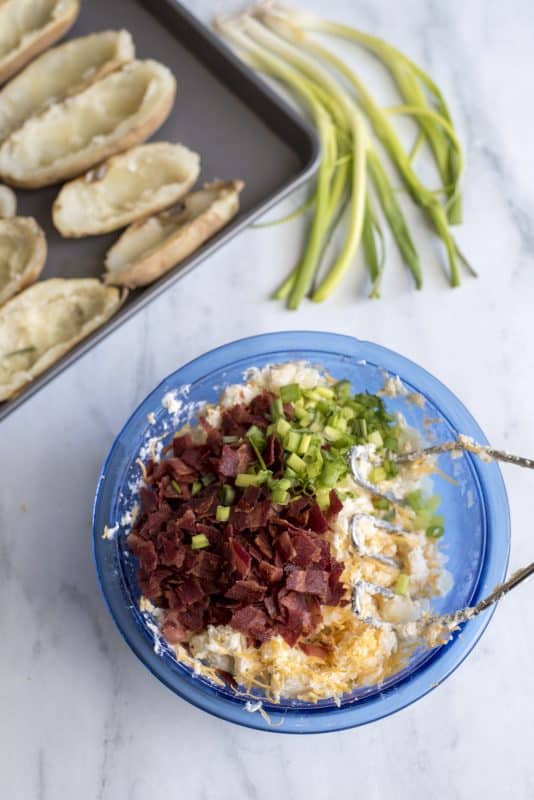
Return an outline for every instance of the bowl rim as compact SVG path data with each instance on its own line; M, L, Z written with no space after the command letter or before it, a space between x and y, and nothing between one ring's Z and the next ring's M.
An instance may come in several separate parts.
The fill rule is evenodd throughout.
M161 381L145 398L129 417L114 440L99 475L92 513L92 531L93 553L100 590L119 633L148 670L173 692L195 706L224 720L257 730L282 733L318 733L344 730L382 719L422 698L449 677L461 664L477 644L493 616L495 606L467 623L446 645L438 649L412 673L393 685L368 697L338 708L270 711L268 719L246 710L243 704L206 692L204 684L185 672L172 671L143 634L125 602L117 570L111 568L110 550L102 536L104 525L108 524L106 496L111 491L105 477L120 453L124 436L137 426L146 426L146 415L167 391L176 389L177 384L190 384L212 372L248 358L280 353L307 351L316 352L318 361L322 355L332 354L366 362L400 376L401 380L413 386L437 405L443 418L456 429L486 445L487 440L479 425L456 395L430 373L411 360L383 346L342 334L304 330L267 333L235 340L208 351L180 367ZM469 455L484 502L487 542L478 580L474 589L473 603L487 594L506 576L510 547L510 520L508 498L500 469L497 464L483 465Z

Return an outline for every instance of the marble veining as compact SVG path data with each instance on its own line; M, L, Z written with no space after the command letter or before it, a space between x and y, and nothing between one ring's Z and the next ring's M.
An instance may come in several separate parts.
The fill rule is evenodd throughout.
M278 227L246 231L114 333L2 423L0 482L0 797L21 800L144 800L155 797L186 797L195 800L327 800L331 798L485 800L534 798L534 730L529 713L533 706L534 623L528 611L534 600L534 583L524 585L503 602L478 647L451 678L415 705L370 727L318 737L274 736L233 727L182 702L150 676L121 640L100 597L91 555L90 510L99 468L114 437L131 411L164 375L208 349L235 338L280 329L318 329L350 334L392 347L431 370L463 399L494 444L528 455L534 454L532 310L534 306L534 171L532 81L534 70L534 8L531 1L455 0L361 0L309 0L303 5L391 39L428 69L445 91L466 148L465 223L455 235L480 274L478 281L466 277L461 290L449 291L440 268L442 254L416 211L406 206L424 266L425 292L414 292L390 240L381 302L366 300L362 263L357 263L337 296L322 306L306 304L294 315L267 298L297 258L304 229L300 220ZM505 465L503 470L512 506L512 569L533 560L532 476ZM240 7L238 0L189 0L188 6L204 19ZM295 206L299 198L291 198L268 214L273 220ZM386 95L392 90L383 76L377 78Z

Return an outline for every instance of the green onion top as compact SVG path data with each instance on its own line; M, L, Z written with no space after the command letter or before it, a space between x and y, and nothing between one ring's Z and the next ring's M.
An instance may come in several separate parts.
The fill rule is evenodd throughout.
M209 546L209 540L205 534L197 534L192 536L191 545L192 549L202 549Z

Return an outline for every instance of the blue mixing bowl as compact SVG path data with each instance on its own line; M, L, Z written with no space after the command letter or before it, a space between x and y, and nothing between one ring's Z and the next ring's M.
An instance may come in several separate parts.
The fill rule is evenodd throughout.
M216 401L224 385L240 382L247 367L301 359L326 369L335 379L349 378L355 391L378 392L388 375L398 375L408 389L426 398L424 409L402 397L386 398L388 409L402 412L410 426L418 429L426 440L448 440L461 432L485 444L484 434L464 406L444 385L416 364L385 348L346 336L312 332L284 332L257 336L227 344L200 357L168 376L141 404L118 435L105 462L98 483L93 513L93 544L97 570L103 594L121 635L147 668L176 694L217 717L256 729L286 733L315 733L345 729L378 720L416 701L446 679L472 650L492 617L492 609L467 623L446 645L436 650L416 652L406 667L380 685L357 689L338 706L330 699L314 704L289 699L278 704L263 701L264 716L230 687L220 688L176 660L174 653L159 636L153 620L138 609L139 591L135 576L138 561L126 550L127 513L136 497L141 471L137 459L146 455L151 437L160 437L165 445L178 427L193 419L201 403ZM455 584L449 593L433 602L434 609L445 613L478 601L492 590L505 576L509 553L509 515L507 497L498 465L485 464L468 454L454 461L448 454L440 457L439 468L454 479L454 484L439 475L433 476L434 489L443 498L440 510L446 521L446 534L440 543ZM105 526L114 533L103 539Z

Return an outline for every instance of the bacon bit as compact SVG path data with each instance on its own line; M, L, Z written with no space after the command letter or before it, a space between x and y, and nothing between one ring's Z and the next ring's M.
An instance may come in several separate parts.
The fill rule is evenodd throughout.
M329 519L335 518L342 511L343 505L335 489L331 489L329 493L329 510L328 508Z
M186 630L178 617L178 613L174 610L168 610L165 614L163 623L161 628L163 636L171 644L179 644L187 641L188 635Z
M329 656L331 652L327 646L317 643L299 643L299 647L306 655L324 660Z
M288 576L286 583L286 587L297 592L318 595L325 603L327 599L329 588L329 573L325 571L311 569L306 571L302 570L294 570Z

